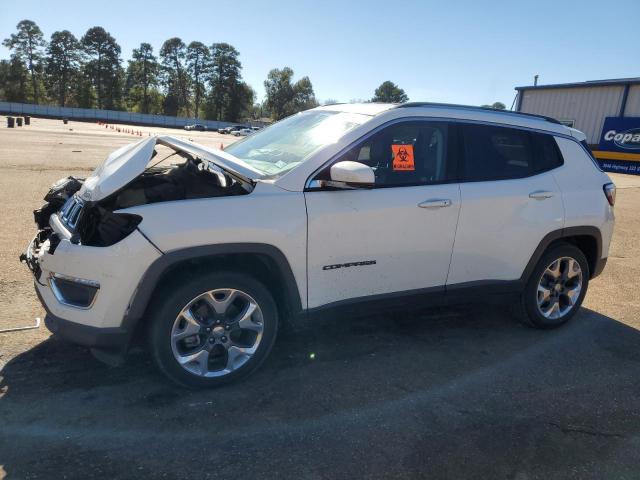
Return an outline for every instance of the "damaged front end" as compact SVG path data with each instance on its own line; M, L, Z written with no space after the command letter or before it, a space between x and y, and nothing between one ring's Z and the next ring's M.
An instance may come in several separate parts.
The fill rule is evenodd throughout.
M67 177L55 183L44 197L46 203L34 212L34 219L39 231L20 258L30 269L39 287L51 292L60 304L77 308L92 308L89 293L93 296L100 287L90 276L101 276L99 271L78 269L71 284L65 276L73 266L61 258L53 262L57 250L63 241L70 242L64 247L110 247L127 238L137 229L145 242L149 240L139 227L143 217L126 211L132 207L154 203L239 195L246 195L254 189L255 181L250 177L255 174L245 165L233 163L233 158L192 143L170 137L151 137L114 151L88 178ZM71 260L77 270L78 252ZM98 253L84 252L91 259ZM88 294L79 300L80 290ZM57 265L53 270L50 263Z
M224 169L217 165L214 153L200 146L169 137L155 137L121 148L115 152L87 179L69 177L54 184L44 198L47 203L33 213L39 231L33 246L37 248L49 239L49 253L53 253L62 236L75 244L99 247L111 246L132 233L142 221L142 217L121 211L128 208L152 203L249 194L255 185L252 180L234 171ZM28 263L34 262L24 255L20 258ZM36 265L29 265L32 270L36 270Z
M134 231L142 220L140 216L120 211L132 207L153 203L248 194L250 190L238 182L222 174L209 171L206 162L181 152L183 163L170 165L165 167L155 166L148 169L126 186L103 199L95 201L85 201L80 194L74 196L63 206L58 217L71 234L71 242L91 246L109 246L116 243Z
M49 222L50 217L63 208L81 187L84 179L79 179L71 176L60 180L52 186L43 199L47 202L41 207L33 212L35 222L38 228L38 231L28 248L26 252L20 255L20 261L26 263L29 268L33 273L36 281L40 282L41 271L40 266L37 260L40 252L46 242L48 241L47 250L52 255L61 240L59 233L54 232Z
M192 143L170 137L151 137L114 151L88 178L67 177L54 184L44 198L46 203L33 214L39 231L20 258L33 273L37 295L46 311L45 324L50 331L74 343L87 346L103 360L115 363L122 358L133 333L123 322L132 296L147 267L163 254L142 231L144 209L133 211L134 206L215 197L246 195L253 191L257 174L241 162L236 164L230 155L223 155Z

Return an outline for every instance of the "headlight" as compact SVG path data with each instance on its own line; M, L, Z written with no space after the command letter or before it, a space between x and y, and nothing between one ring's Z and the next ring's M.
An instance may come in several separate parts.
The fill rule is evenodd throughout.
M123 213L114 213L100 207L95 207L89 212L87 216L82 222L82 226L80 234L80 240L83 245L94 246L110 246L122 240L132 233L142 221L142 217L138 215Z

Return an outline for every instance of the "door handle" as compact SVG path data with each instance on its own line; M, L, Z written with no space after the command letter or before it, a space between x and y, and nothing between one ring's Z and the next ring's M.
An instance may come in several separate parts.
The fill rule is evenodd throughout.
M441 208L450 206L452 203L452 201L448 199L432 199L420 203L419 202L418 207L423 208Z
M554 193L549 191L544 191L540 190L542 191L535 191L530 193L529 196L530 198L538 200L542 200L550 198L554 196Z

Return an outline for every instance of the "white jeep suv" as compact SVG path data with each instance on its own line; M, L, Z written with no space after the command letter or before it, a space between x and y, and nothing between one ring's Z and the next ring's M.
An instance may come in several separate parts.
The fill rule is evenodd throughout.
M157 365L169 378L188 386L215 386L254 371L268 355L282 319L324 314L341 309L384 308L418 302L431 305L504 294L518 309L520 317L535 328L557 327L575 315L586 293L588 282L602 271L607 259L614 222L615 187L592 158L583 134L544 117L451 105L427 104L372 104L329 105L294 115L219 152L173 137L151 137L114 151L93 174L84 180L71 177L55 184L34 216L40 230L22 258L34 273L37 293L47 311L46 324L53 333L90 348L101 360L120 362L134 338L147 340Z

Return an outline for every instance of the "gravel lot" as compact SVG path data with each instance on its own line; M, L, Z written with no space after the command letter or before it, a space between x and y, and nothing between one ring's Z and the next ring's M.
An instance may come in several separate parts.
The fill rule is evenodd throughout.
M565 328L549 332L534 331L516 324L502 307L471 305L457 308L353 319L325 318L281 335L266 365L247 380L216 391L190 392L173 387L155 372L145 352L133 351L125 368L110 368L94 360L86 350L52 339L44 326L37 330L0 334L0 478L259 478L507 478L520 480L538 478L640 478L640 303L637 290L640 285L640 177L612 176L618 187L616 231L606 271L591 284L582 312ZM34 295L30 273L16 260L35 232L31 214L52 182L67 175L87 175L110 151L137 138L92 124L33 119L31 127L0 129L0 205L3 219L0 234L0 328L29 325L44 314ZM176 134L216 147L233 137L211 133L172 131ZM164 130L133 127L146 135Z

